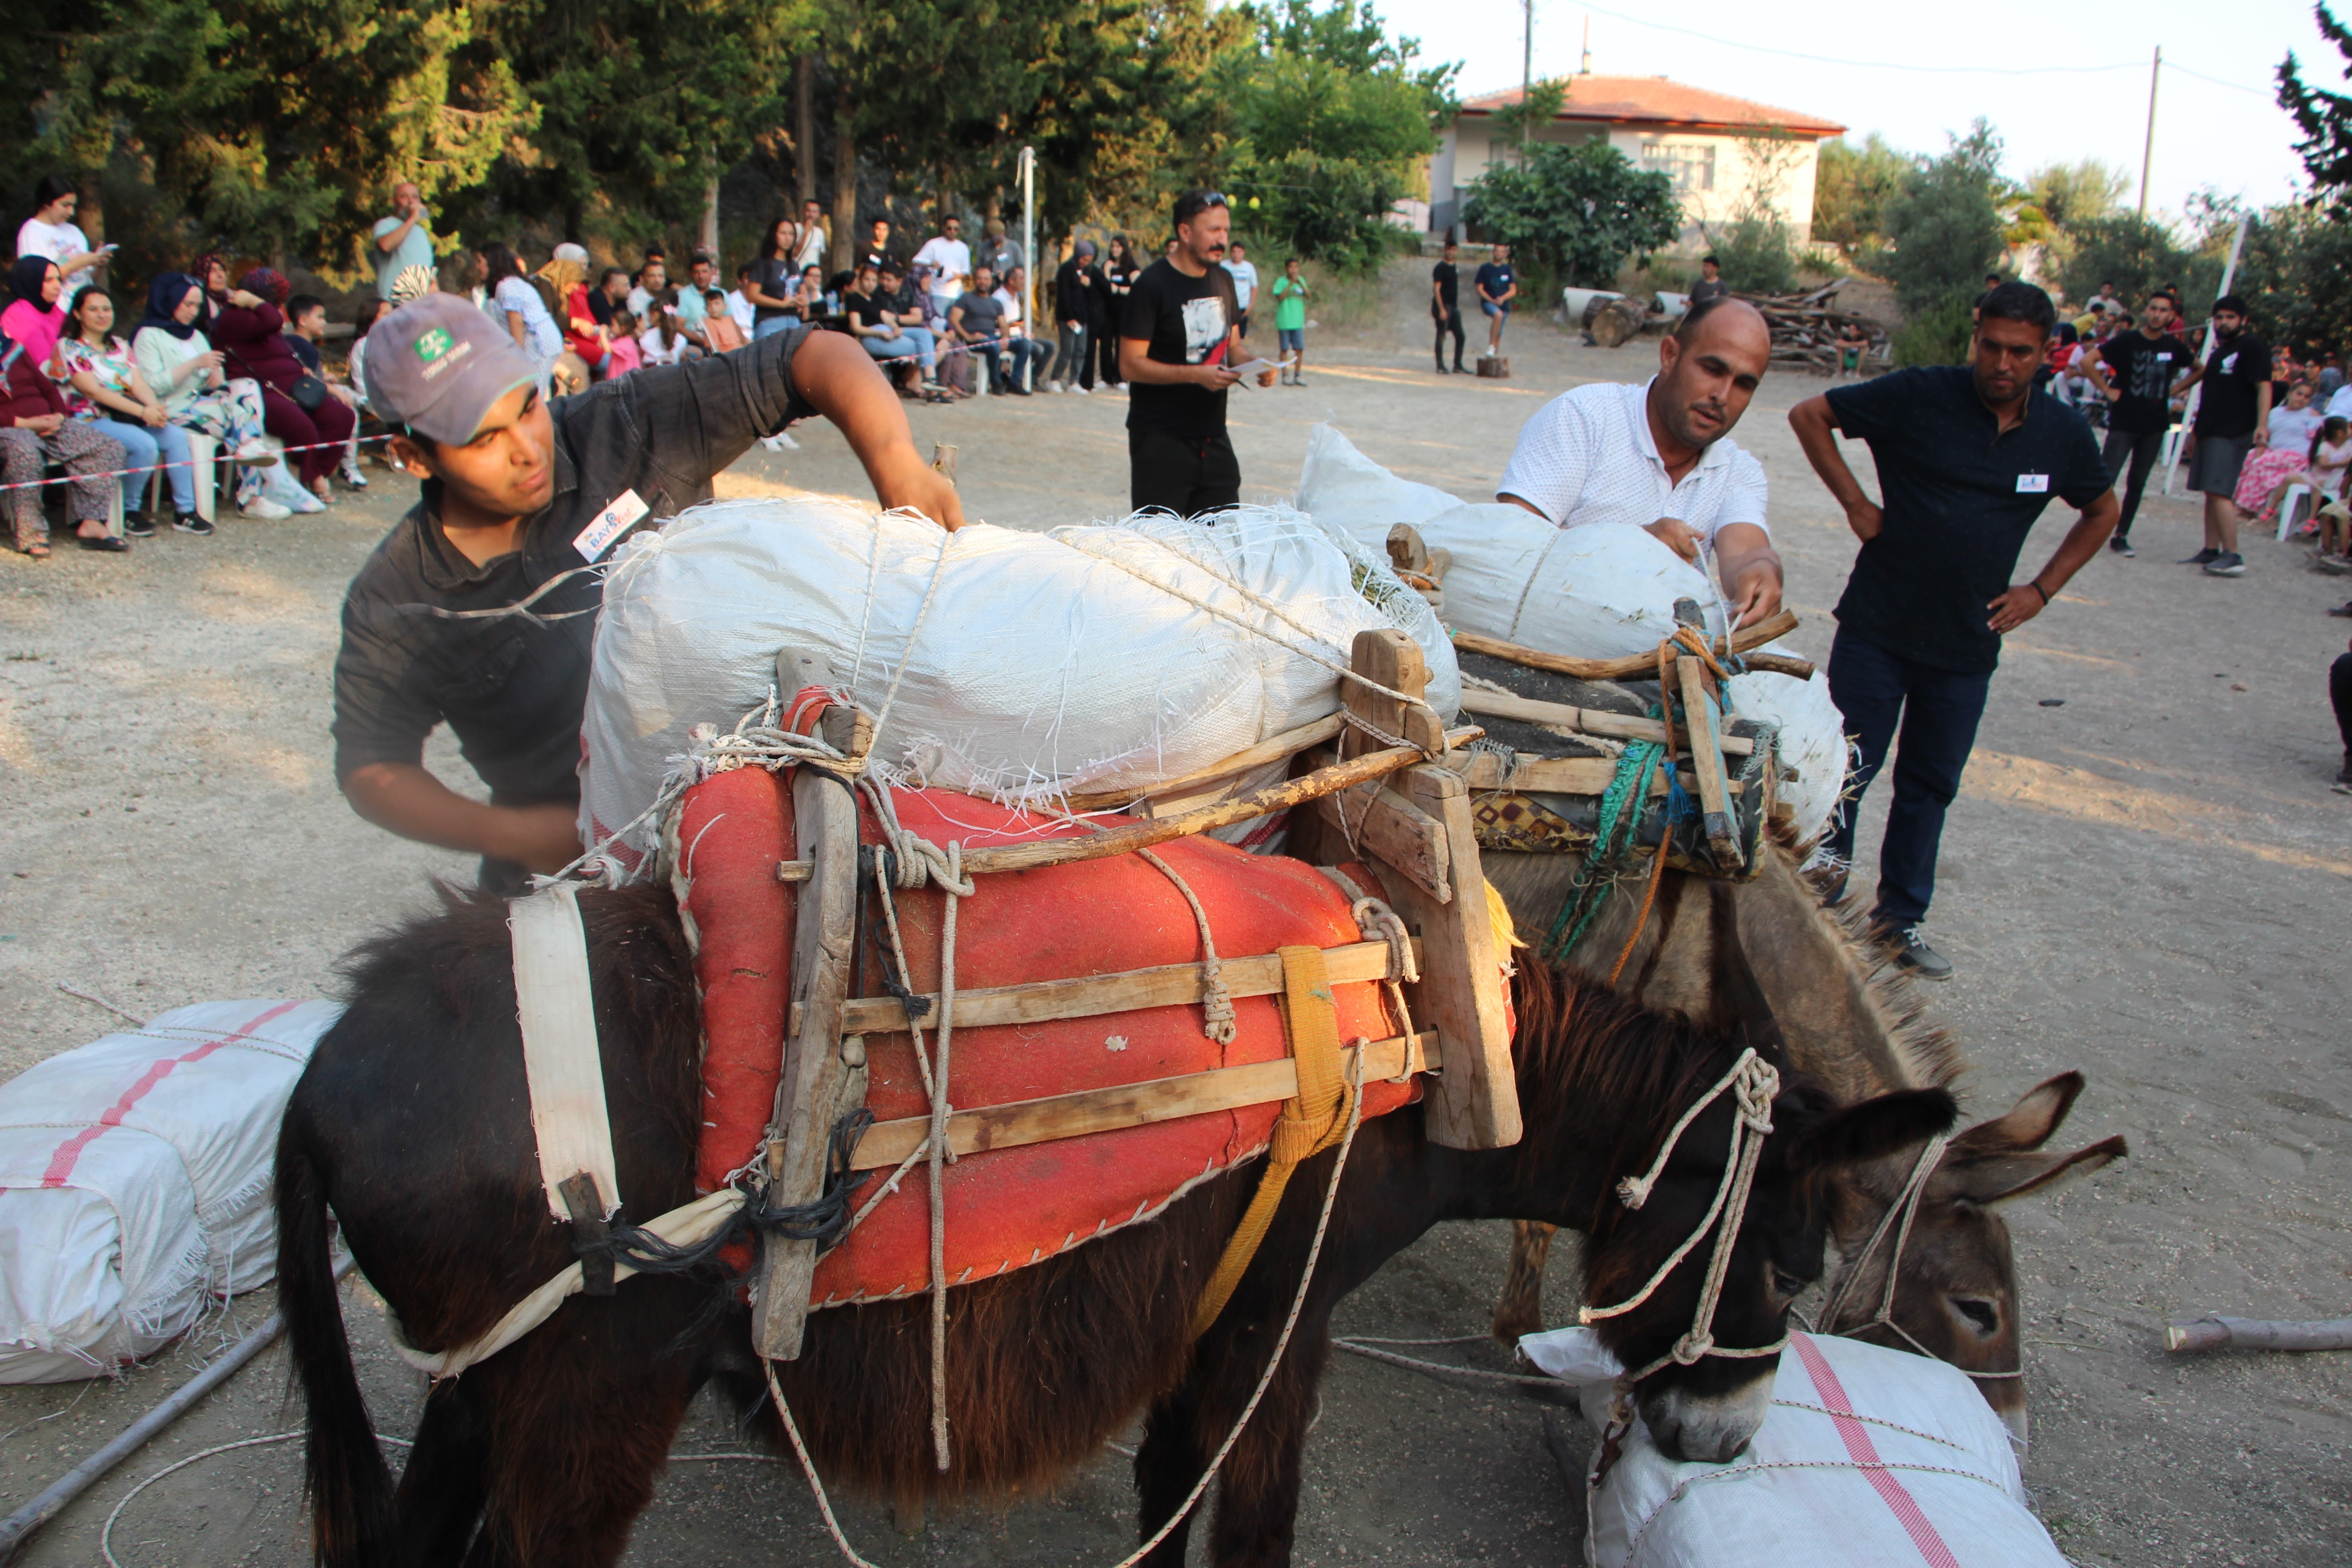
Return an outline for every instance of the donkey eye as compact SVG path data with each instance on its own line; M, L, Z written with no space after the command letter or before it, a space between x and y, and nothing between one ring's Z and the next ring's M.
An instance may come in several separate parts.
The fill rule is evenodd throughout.
M1810 1281L1776 1265L1769 1268L1769 1283L1774 1293L1783 1298L1793 1299L1803 1291Z

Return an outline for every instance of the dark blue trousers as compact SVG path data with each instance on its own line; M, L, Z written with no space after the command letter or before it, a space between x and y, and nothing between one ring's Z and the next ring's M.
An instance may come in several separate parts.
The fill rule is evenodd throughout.
M1834 640L1826 671L1832 697L1860 752L1858 763L1832 820L1830 847L1841 859L1852 860L1860 800L1880 770L1899 730L1900 748L1894 772L1894 795L1882 847L1876 913L1887 924L1905 927L1923 920L1932 900L1940 839L1948 807L1955 797L1988 696L1990 674L1960 674L1919 664L1842 628Z

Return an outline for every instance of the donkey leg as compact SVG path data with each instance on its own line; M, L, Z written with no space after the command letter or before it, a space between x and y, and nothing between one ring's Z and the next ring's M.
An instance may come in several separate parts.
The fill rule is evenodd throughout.
M389 1568L425 1568L463 1559L485 1507L491 1433L479 1405L478 1385L462 1379L444 1382L431 1390L394 1497L394 1542L384 1560Z
M1286 1568L1291 1561L1302 1476L1301 1464L1305 1437L1315 1415L1318 1386L1328 1358L1328 1323L1331 1304L1303 1315L1280 1365L1220 1471L1217 1507L1211 1531L1209 1560L1216 1568ZM1262 1366L1263 1351L1227 1359L1204 1413L1203 1425L1220 1442L1244 1408ZM1248 1336L1263 1342L1270 1332Z
M1178 1510L1201 1476L1208 1458L1199 1441L1200 1373L1196 1366L1180 1384L1150 1409L1133 1468L1139 1494L1139 1541L1149 1540ZM1143 1568L1183 1568L1191 1523L1188 1516L1146 1560Z
M1543 1222L1512 1221L1513 1243L1507 1279L1493 1314L1491 1331L1494 1338L1505 1345L1515 1345L1523 1335L1542 1330L1541 1294L1549 1250L1558 1227Z
M655 1480L691 1399L708 1373L708 1355L698 1344L671 1348L696 1318L698 1298L710 1287L677 1279L648 1278L629 1281L614 1299L573 1301L545 1327L466 1375L485 1378L491 1439L487 1517L470 1561L530 1568L607 1568L622 1557L634 1521L653 1500Z

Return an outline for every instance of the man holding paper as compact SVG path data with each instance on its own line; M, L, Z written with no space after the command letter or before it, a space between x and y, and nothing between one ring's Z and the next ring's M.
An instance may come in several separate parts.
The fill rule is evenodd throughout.
M404 837L480 855L483 889L510 895L580 854L577 766L594 628L603 600L602 565L626 534L712 497L712 479L758 440L813 415L834 421L860 459L884 507L913 507L952 531L963 521L954 487L919 458L898 396L856 338L799 325L730 353L639 372L549 404L540 397L536 368L487 316L457 295L432 293L382 318L367 335L363 395L393 431L390 457L422 480L420 500L372 552L348 590L334 679L336 777L358 815ZM446 721L490 794L487 805L453 792L422 765L427 736Z
M1174 207L1176 240L1167 255L1143 270L1131 288L1119 325L1119 372L1129 384L1130 503L1138 510L1159 508L1187 517L1238 505L1241 473L1225 426L1226 391L1249 374L1261 387L1272 386L1276 368L1263 361L1242 365L1239 307L1233 275L1220 264L1228 247L1231 216L1223 195L1197 189L1181 195Z

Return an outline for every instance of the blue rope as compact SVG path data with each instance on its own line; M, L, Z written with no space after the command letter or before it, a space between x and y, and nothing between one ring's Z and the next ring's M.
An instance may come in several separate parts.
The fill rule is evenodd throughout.
M1554 963L1565 958L1582 938L1605 900L1599 896L1630 851L1637 835L1649 774L1665 752L1662 742L1637 742L1627 744L1601 801L1596 836L1547 939L1546 948ZM1669 773L1668 812L1680 787Z

